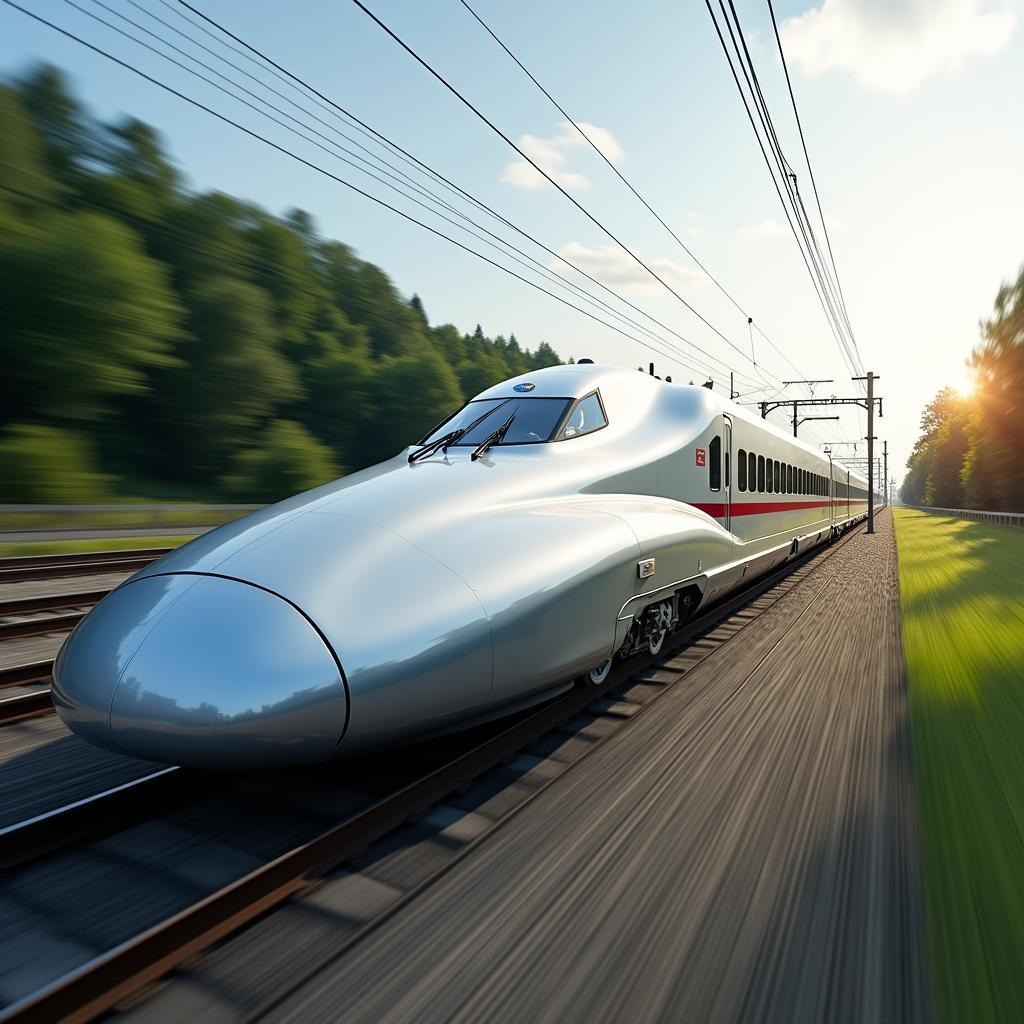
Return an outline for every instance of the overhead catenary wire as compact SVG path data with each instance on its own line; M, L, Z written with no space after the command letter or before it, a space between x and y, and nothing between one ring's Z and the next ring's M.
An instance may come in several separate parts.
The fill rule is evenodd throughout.
M466 0L458 0L462 5L496 43L542 93L616 176L668 233L689 257L750 324L754 319L698 257L615 164L559 102ZM797 373L802 372L758 325L758 332L774 351Z
M816 267L813 246L808 243L807 250L793 219L795 215L799 221L799 214L795 205L792 213L777 179L749 103L717 16L710 0L704 1L748 120L753 131L790 229L816 292L818 299L844 362L849 370L855 371L857 365L844 337L839 314L831 305L822 274L822 268ZM723 5L719 0L727 30L732 40L741 67L760 119L761 113L756 89L750 79L731 23ZM790 195L784 159L779 153L780 175L786 195ZM768 113L768 124L763 126L768 143L771 148L774 130ZM738 32L742 35L742 27L737 25Z
M811 162L799 112L780 35L772 0L766 0L791 102L792 108L814 195L836 283L838 287L844 310L847 308L835 259L816 181ZM862 368L862 362L855 338L851 329L851 336L858 359L858 366Z
M731 21L723 0L717 0L734 51L778 171L779 178L790 200L798 229L810 261L812 278L834 335L850 371L855 373L855 364L848 343L843 335L841 319L836 309L830 281L823 273L816 254L816 243L805 216L801 216L802 204L798 203L794 176L782 150L769 109L763 95L753 62L733 0L728 0L729 9L732 13ZM783 200L788 220L790 211ZM789 219L791 230L794 222Z
M443 220L506 255L516 263L566 289L583 301L603 308L607 314L622 322L627 323L654 340L665 344L672 345L633 319L626 316L602 300L596 298L576 284L471 219L460 211L429 193L406 181L407 186L432 201L441 203L444 207L490 236L486 238L476 232L457 223L445 214L430 210ZM338 155L279 119L259 110L250 103L207 77L103 18L83 8L74 0L64 0L70 6L198 78L337 159L353 167L422 207L421 203L400 188L347 158ZM137 28L155 38L186 58L194 61L285 117L292 117L277 106L273 105L173 44L160 39L143 26L112 9L101 0L91 0L97 5L122 18ZM358 156L342 146L338 146L321 133L297 120L291 120L312 132L333 148L338 148L359 160ZM714 375L720 372L691 357L685 357L690 358L689 369L697 369ZM519 254L523 259L506 252L501 245ZM385 172L388 177L395 177Z
M567 290L580 300L603 309L607 315L631 326L659 344L678 350L678 346L585 290L579 285L545 265L432 193L426 192L406 178L398 178L386 171L382 171L387 177L398 180L432 202L439 204L489 236L485 237L438 211L425 206L415 196L411 196L400 187L380 177L375 164L370 172L360 165L362 158L345 147L334 143L319 131L310 127L223 74L171 43L167 43L132 20L120 15L129 23L164 43L176 52L205 68L304 129L312 132L332 149L340 149L358 162L338 155L283 121L255 107L251 103L200 73L155 48L131 33L80 7L76 0L64 0L71 6L215 88L318 148L332 157L359 170L374 180L437 216L444 221L500 252L517 264ZM715 377L723 370L709 366L705 360L722 365L725 373L730 369L713 355L703 352L682 335L672 332L682 341L697 352L699 357L681 352L677 355L658 348L652 349L667 357L677 359L690 370L696 369ZM100 0L91 0L106 10L111 10ZM507 248L524 259L505 251ZM630 335L626 335L632 340L639 340Z
M457 193L565 265L698 353L701 358L724 366L724 373L732 369L722 360L696 345L690 340L589 273L560 253L552 249L501 214L401 147L290 71L185 0L176 0L179 6L185 8L244 48L230 47L233 51L244 55L257 66L271 72L305 97L308 93L317 99L322 110L326 105L357 125L359 130L371 135L382 144L428 174L445 187ZM192 25L203 30L210 38L217 38L212 32L187 17L170 4L169 0L160 0ZM689 354L682 354L682 358L695 362L695 357ZM662 338L662 342L672 348L677 348L674 343ZM705 370L715 377L723 370ZM749 384L753 382L737 372L737 377L743 377ZM282 94L268 86L277 96ZM637 328L649 333L648 328ZM228 60L231 67L238 67Z
M147 73L132 64L11 0L1 0L5 4L129 71L143 79L262 143L344 186L359 195L430 233L447 241L456 247L582 314L592 320L649 349L681 362L678 357L630 335L606 321L532 281L434 227L313 162Z
M707 319L616 235L578 201L525 152L501 129L427 61L389 27L360 0L352 0L372 21L472 112L575 207L604 234L617 245L650 276L680 302L716 335L745 360L749 359L740 347L733 342Z

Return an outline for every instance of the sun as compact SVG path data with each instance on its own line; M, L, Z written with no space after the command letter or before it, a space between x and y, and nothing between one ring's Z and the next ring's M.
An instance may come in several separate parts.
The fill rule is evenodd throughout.
M965 398L970 397L975 388L975 380L968 368L964 367L959 378L952 382L952 387L961 398Z

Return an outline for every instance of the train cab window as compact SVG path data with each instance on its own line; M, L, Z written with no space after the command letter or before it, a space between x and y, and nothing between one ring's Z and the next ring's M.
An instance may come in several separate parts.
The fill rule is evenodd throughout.
M598 392L594 392L580 401L570 414L564 427L558 437L564 439L579 436L595 431L607 425L607 422Z
M711 491L720 491L722 483L722 444L721 437L716 435L710 442L708 451L709 471L709 483Z
M747 454L745 450L739 448L737 462L737 486L739 491L746 491L747 471Z
M763 456L757 456L757 490L763 493L765 490L765 461Z
M460 427L466 431L454 445L460 447L476 447L506 421L510 416L514 417L501 445L542 443L550 440L571 403L571 398L524 397L471 401L437 427L420 444L426 444Z

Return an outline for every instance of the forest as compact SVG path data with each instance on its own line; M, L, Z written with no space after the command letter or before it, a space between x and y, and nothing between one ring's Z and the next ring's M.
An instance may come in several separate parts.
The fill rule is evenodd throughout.
M981 342L974 348L969 363L974 386L967 395L944 387L927 406L922 417L920 435L910 457L900 496L906 505L1024 512L1024 287L1024 265L1014 282L1004 284L997 293L992 316L980 323Z
M474 394L502 379L561 361L546 341L529 351L513 335L488 338L479 324L470 335L449 324L432 325L419 296L402 297L382 269L361 259L344 243L319 237L310 214L297 209L281 217L222 192L192 192L151 126L131 118L105 125L88 114L59 70L41 65L0 87L0 502L43 503L162 500L267 502L391 457Z

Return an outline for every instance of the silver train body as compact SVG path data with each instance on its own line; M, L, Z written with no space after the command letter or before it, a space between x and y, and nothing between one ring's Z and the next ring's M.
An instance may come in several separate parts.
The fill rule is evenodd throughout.
M55 663L52 696L68 728L92 743L158 762L221 767L319 762L503 714L543 699L587 672L599 678L609 660L658 643L688 614L866 515L866 481L828 457L703 388L666 383L643 373L591 364L554 367L502 383L481 394L431 436L470 426L461 441L411 462L414 446L389 461L286 500L202 536L146 567L100 602L69 636ZM507 437L474 458L479 438L512 416Z

